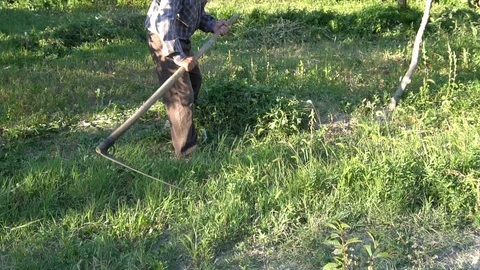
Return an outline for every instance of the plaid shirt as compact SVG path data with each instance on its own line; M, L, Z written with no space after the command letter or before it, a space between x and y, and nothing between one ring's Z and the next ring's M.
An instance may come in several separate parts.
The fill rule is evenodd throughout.
M157 33L162 41L162 54L166 56L170 55L174 57L175 62L182 61L186 56L180 44L180 40L189 40L196 30L199 29L205 32L213 32L213 27L217 20L204 10L207 0L153 0L150 6L145 23L146 29L150 32Z

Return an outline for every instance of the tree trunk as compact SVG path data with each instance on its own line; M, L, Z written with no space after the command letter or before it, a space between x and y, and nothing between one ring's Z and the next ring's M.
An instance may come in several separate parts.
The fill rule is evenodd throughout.
M423 16L422 21L417 33L413 49L411 62L409 68L403 78L394 95L391 99L389 106L389 109L392 110L395 108L411 80L413 73L417 67L420 47L422 41L423 33L425 29L428 22L432 3L432 0L425 0L425 10Z
M397 4L398 8L407 8L408 4L407 6L407 0L397 0Z

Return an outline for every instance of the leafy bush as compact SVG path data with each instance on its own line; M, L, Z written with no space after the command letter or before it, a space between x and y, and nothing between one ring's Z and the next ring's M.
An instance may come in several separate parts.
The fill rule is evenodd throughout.
M200 126L204 127L207 131L222 132L228 132L233 135L241 135L245 130L254 128L256 132L261 133L268 131L285 132L285 134L291 134L297 132L306 126L308 116L300 101L293 97L283 97L280 90L276 89L258 86L253 86L236 82L221 82L205 88L197 105L197 116Z
M31 51L41 51L45 55L50 55L55 54L62 57L68 49L74 48L80 46L85 43L99 42L108 44L110 40L118 38L126 38L140 40L144 38L143 22L144 16L137 13L125 12L120 16L109 16L109 14L101 15L94 15L86 16L80 19L66 22L54 27L47 27L40 31L34 29L27 32L22 36L16 37L21 47Z
M438 29L442 29L448 33L452 33L456 30L459 25L468 25L468 22L478 22L480 19L480 15L472 10L458 9L452 10L447 10L438 15L436 15L433 19L432 25L437 26Z
M295 98L276 97L274 106L259 119L256 126L256 133L260 135L267 133L274 134L282 136L294 134L298 134L301 130L306 130L308 123L308 109L303 106L302 102Z
M342 24L345 30L348 28L359 35L383 35L387 33L394 32L397 30L402 30L401 32L417 29L423 14L417 10L411 9L400 9L392 6L384 8L375 6L373 6L354 15L352 22ZM348 25L353 22L353 26Z

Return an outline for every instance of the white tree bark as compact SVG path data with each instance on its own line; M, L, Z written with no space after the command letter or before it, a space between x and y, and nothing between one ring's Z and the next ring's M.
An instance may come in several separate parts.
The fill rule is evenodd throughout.
M420 47L422 40L423 34L429 19L432 2L432 0L425 0L425 10L422 19L421 24L419 28L416 36L412 54L412 57L410 65L406 73L402 79L400 84L397 89L394 95L390 100L389 109L392 110L396 107L401 97L405 91L408 85L411 81L412 76L417 66L418 62Z

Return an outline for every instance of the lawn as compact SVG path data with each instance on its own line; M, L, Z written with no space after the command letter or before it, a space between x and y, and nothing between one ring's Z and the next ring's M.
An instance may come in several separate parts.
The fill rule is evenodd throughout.
M317 269L332 267L342 269L474 269L479 267L480 225L480 22L480 14L465 3L435 2L422 44L419 64L406 93L395 111L384 112L409 64L413 43L423 12L423 3L412 2L409 9L399 10L394 2L307 0L208 1L207 11L225 20L237 12L240 16L229 35L222 38L199 60L204 79L201 94L195 109L195 119L202 143L192 159L175 160L163 104L159 101L115 144L115 155L130 165L187 191L172 188L114 164L95 153L95 147L139 108L159 86L148 49L143 24L149 1L132 0L93 4L89 1L8 1L0 5L0 269ZM211 36L198 31L192 40L197 51Z

